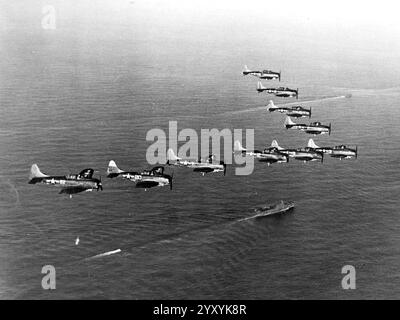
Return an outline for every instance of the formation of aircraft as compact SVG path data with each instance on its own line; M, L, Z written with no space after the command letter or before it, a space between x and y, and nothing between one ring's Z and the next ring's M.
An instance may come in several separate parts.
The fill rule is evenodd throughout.
M323 124L318 121L311 122L310 124L296 123L290 117L297 118L306 117L311 118L312 112L311 107L307 108L300 105L288 106L276 106L272 100L270 100L267 108L269 112L278 112L286 115L285 123L284 124L286 129L293 129L302 131L314 135L331 134L332 127L330 122L328 126L327 124ZM317 151L317 158L321 152L341 159L346 158L357 157L357 148L355 149L350 148L343 145L325 148L307 146L303 151L312 153ZM257 93L265 92L269 94L273 94L278 97L294 97L298 100L298 89L291 89L286 87L270 88L264 86L261 81L257 81ZM245 70L243 71L243 75L251 74L260 78L261 71L254 70L252 71L245 66ZM257 157L264 153L265 149L263 152L257 152ZM249 152L245 151L248 155L254 153L254 151ZM279 73L279 80L280 78L280 71Z
M172 165L182 167L192 168L194 172L200 172L203 176L207 173L218 172L223 172L224 175L226 175L226 165L223 161L215 162L215 158L213 155L209 155L208 159L204 160L198 158L198 161L194 161L189 159L183 159L177 156L172 149L168 149L167 154L167 165Z
M150 170L145 170L142 172L128 171L124 171L118 168L114 160L111 160L108 165L107 172L107 177L110 178L121 177L135 183L137 188L142 188L146 189L154 187L158 187L169 186L172 190L172 183L173 177L170 175L164 174L164 166L158 166L154 167Z
M270 70L265 70L261 71L255 70L250 70L245 64L244 68L243 75L252 75L258 77L259 79L270 80L279 79L277 80L281 81L281 72L277 72Z
M306 147L294 148L283 148L278 144L277 140L273 140L270 146L266 148L262 151L258 150L249 151L241 145L240 141L235 141L234 146L234 152L240 152L246 155L252 156L262 161L263 155L274 152L278 155L287 157L286 161L283 157L277 161L271 161L271 163L278 162L278 163L289 162L289 157L299 160L308 161L315 161L317 160L323 162L323 158L324 154L327 154L334 158L344 159L357 158L358 156L358 147L352 148L342 145L327 147L320 147L316 145L313 139L309 139Z
M358 147L352 148L342 145L327 147L321 147L315 144L314 139L309 139L306 147L300 148L282 148L275 139L268 148L267 146L263 151L257 150L248 150L241 145L240 141L236 140L234 143L234 153L240 152L242 154L254 157L260 162L267 163L268 166L274 163L285 163L289 162L289 158L305 162L314 161L324 162L324 154L327 154L334 158L345 159L358 158ZM103 190L101 179L93 178L94 170L90 168L82 170L79 174L72 174L63 176L57 175L50 176L41 172L37 164L32 164L29 179L29 184L39 184L52 185L60 187L60 194L67 194L71 197L74 194L96 190ZM107 177L112 178L121 177L135 183L137 188L142 188L146 189L156 187L169 186L172 190L172 184L173 176L164 173L164 166L156 166L149 170L145 170L141 172L131 171L123 171L117 166L114 160L111 160L108 165L107 172ZM214 156L210 155L206 161L200 159L197 161L185 160L176 156L173 150L169 149L167 153L167 165L171 165L182 167L192 168L194 172L199 172L203 174L214 172L222 172L226 175L226 165L222 160L218 163L214 163Z
M330 136L331 132L331 124L327 125L325 125L320 122L313 122L308 125L306 124L302 124L294 123L290 117L287 117L284 124L285 124L286 129L295 129L306 132L306 133L315 135L324 134L328 133Z
M31 170L28 184L37 184L37 183L56 186L61 188L59 194L69 194L71 198L73 193L74 194L87 191L100 190L104 190L100 179L93 178L94 170L90 168L82 170L79 174L73 174L62 176L50 176L42 173L36 163L31 166Z
M324 162L324 155L327 154L334 158L344 159L357 158L358 156L358 147L352 148L342 145L330 147L320 147L316 145L313 139L309 139L306 147L290 148L283 148L278 144L277 140L273 140L270 147L265 147L263 151L255 150L250 151L243 147L238 139L234 144L234 153L241 153L253 157L261 162L267 162L269 165L273 163L282 163L289 162L289 158L305 162L312 161Z
M270 88L264 87L260 80L257 84L257 89L256 87L257 92L262 93L260 92L265 92L269 94L273 94L278 97L296 97L294 98L298 99L298 89L291 89L286 87Z
M294 97L298 100L298 89L292 89L285 87L272 88L268 88L263 85L261 81L258 81L257 86L257 92L262 93L260 92L265 92L269 94L273 94L278 97L283 97L285 98L290 97ZM261 71L259 70L251 70L245 65L242 73L244 76L248 75L252 75L262 80L272 80L276 79L281 81L281 71L278 72L266 69Z
M342 145L323 147L316 145L313 139L309 139L306 147L300 148L283 148L274 139L270 146L261 150L248 150L241 145L240 141L234 141L234 153L239 152L244 155L251 156L259 161L270 165L274 163L288 163L290 158L305 162L312 161L324 162L324 153L334 158L343 159L358 158L358 147L352 148ZM94 170L90 168L82 170L79 174L59 175L50 176L41 172L37 164L32 164L28 184L38 184L53 185L61 188L59 194L68 194L71 198L73 194L97 190L103 190L101 179L93 178ZM168 186L172 189L173 176L164 173L165 169L163 166L156 166L149 170L145 170L141 172L120 170L113 159L108 163L107 178L121 177L135 183L137 188L148 188ZM286 115L285 125L286 129L294 129L303 131L307 133L317 135L326 133L331 134L331 124L325 125L318 121L307 124L294 123L291 118L311 117L312 109L297 105L288 107L282 106L275 106L271 99L267 107L270 112L278 112ZM215 157L211 154L206 160L200 159L196 160L183 159L175 155L173 150L169 149L167 153L167 165L191 168L195 172L200 172L203 176L207 173L223 172L226 176L226 164L222 161L215 161ZM286 87L270 88L265 87L259 80L257 86L257 91L272 94L278 97L294 97L298 100L298 89L291 89ZM276 79L281 81L281 72L276 72L269 70L258 71L248 69L246 65L242 75L252 75L262 79L271 80Z
M37 165L33 164L31 168L28 184L35 184L39 183L49 185L53 185L61 187L60 194L68 194L70 195L86 191L103 190L101 179L93 178L94 170L90 168L83 170L78 174L74 174L63 176L51 176L43 174ZM141 172L133 171L125 171L120 169L117 165L114 160L110 160L107 169L107 178L113 178L120 177L135 183L136 188L143 188L146 190L150 188L169 186L172 190L173 182L173 176L164 173L165 169L163 166L156 166L149 170L145 170ZM172 149L168 149L168 159L167 164L170 165L192 168L194 172L199 172L203 175L213 172L222 172L226 176L226 165L223 161L215 162L215 157L211 154L207 160L201 160L195 161L183 160L175 155Z
M294 106L288 107L280 106L276 106L272 100L270 100L268 105L267 107L269 112L279 112L285 114L290 117L300 118L301 117L307 117L311 118L312 112L311 107L308 109L301 106Z
M257 159L258 159L258 161L267 163L268 166L274 163L284 163L289 162L289 156L286 154L281 152L276 148L266 148L262 151L258 150L249 151L246 149L242 147L241 143L238 140L234 142L234 153L239 152L243 153L242 154L251 156Z

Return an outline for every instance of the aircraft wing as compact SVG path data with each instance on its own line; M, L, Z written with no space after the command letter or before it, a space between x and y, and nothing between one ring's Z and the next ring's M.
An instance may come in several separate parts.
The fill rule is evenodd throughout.
M305 132L311 134L320 134L323 133L319 130L308 129L304 129Z
M158 181L150 180L143 180L136 183L136 188L148 188L155 187L159 185L159 183Z
M71 195L72 194L76 194L82 192L83 192L89 189L89 188L82 186L73 186L75 187L70 187L62 188L59 193L60 194L67 194Z
M190 167L197 163L198 162L187 160L182 160L184 161L180 161L179 164L180 166L189 167Z
M253 71L248 74L258 77L262 75L262 72L258 71Z

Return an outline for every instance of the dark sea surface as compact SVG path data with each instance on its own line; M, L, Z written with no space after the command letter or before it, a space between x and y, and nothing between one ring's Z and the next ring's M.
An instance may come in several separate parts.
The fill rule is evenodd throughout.
M354 40L284 29L284 25L241 25L234 21L184 24L173 27L151 20L151 12L140 7L129 14L128 5L112 18L65 21L61 10L56 30L41 30L39 9L26 10L19 19L27 18L25 24L13 23L18 15L8 8L8 27L1 32L0 70L0 298L55 299L82 298L137 299L239 298L244 299L305 299L400 298L400 220L399 215L400 97L398 53L361 44ZM284 147L304 147L310 136L294 130L284 130L284 115L268 112L264 107L272 97L255 91L257 78L240 74L245 63L250 67L282 70L282 83L264 81L267 85L299 88L299 101L313 108L312 120L332 123L332 135L313 138L319 146L344 144L359 147L358 159L338 161L327 156L323 164L295 162L269 166L256 162L253 175L235 177L234 166L229 166L226 177L219 173L202 176L188 169L168 168L174 175L174 188L137 189L128 181L105 178L108 161L112 159L123 169L143 170L151 167L146 161L146 132L153 128L168 129L168 121L178 121L178 130L191 127L200 133L201 128L255 129L255 147L261 149L275 139ZM103 178L104 191L67 196L58 194L57 188L28 184L29 168L36 162L44 173L58 175L77 173L88 166L96 169ZM254 214L253 207L282 199L295 201L296 209L287 215L258 219L241 220ZM349 263L357 270L357 290L343 290L341 268ZM58 289L50 291L42 290L43 265L55 265ZM276 105L295 102L291 99L273 98ZM122 252L102 257L94 256L117 249Z

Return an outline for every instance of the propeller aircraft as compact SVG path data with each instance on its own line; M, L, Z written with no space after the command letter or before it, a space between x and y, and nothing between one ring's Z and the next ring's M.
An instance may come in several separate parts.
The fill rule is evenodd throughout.
M164 173L164 167L160 166L153 167L151 170L144 170L143 172L125 171L119 169L114 160L110 160L107 170L107 178L114 178L120 176L123 178L136 183L136 188L142 188L146 189L154 187L161 187L169 185L172 190L172 183L173 177Z
M270 80L279 79L277 80L281 81L281 72L276 72L271 70L255 71L250 70L245 64L244 68L243 75L251 75L256 76L261 79Z
M265 91L265 92L269 94L273 94L278 97L296 97L297 100L298 98L298 89L292 89L283 87L275 88L268 88L263 86L260 80L257 84L257 86L256 90L260 93Z
M308 109L301 106L294 106L290 107L276 106L272 100L270 100L268 105L267 107L269 112L274 112L276 111L285 114L290 117L300 118L301 117L307 117L311 118L311 116L312 112L311 107Z
M50 176L45 174L41 172L37 164L33 164L31 167L31 170L29 178L29 184L35 184L39 183L47 185L52 185L57 186L62 188L59 194L69 194L72 198L72 194L76 194L82 192L97 190L104 190L100 179L93 178L94 170L90 168L82 170L79 174L72 174L64 176Z
M332 147L321 147L317 146L313 140L314 139L309 139L307 146L309 148L313 150L325 153L330 155L331 157L338 158L341 160L344 159L349 159L355 157L357 160L358 154L358 147L354 148L350 148L344 145L340 145Z
M313 122L308 125L304 124L297 124L292 121L290 117L287 117L284 124L285 124L286 129L295 129L303 131L309 134L317 135L322 134L327 134L325 133L331 134L331 124L327 125L324 125L320 122Z
M192 168L194 172L200 172L203 176L207 173L218 172L223 172L224 175L226 175L226 165L222 160L218 163L213 162L215 156L210 155L206 161L199 159L198 161L184 160L181 158L176 156L172 149L168 149L167 154L167 165L171 165L183 167Z

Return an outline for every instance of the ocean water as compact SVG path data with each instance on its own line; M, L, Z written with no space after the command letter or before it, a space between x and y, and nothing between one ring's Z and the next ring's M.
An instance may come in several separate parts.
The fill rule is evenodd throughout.
M235 21L187 22L171 26L167 22L151 20L151 11L138 5L129 13L129 4L109 16L72 20L80 14L60 4L57 30L43 30L35 17L41 10L34 6L16 11L4 5L7 28L1 33L0 114L0 297L4 299L215 299L219 298L242 299L363 299L400 298L399 171L400 149L399 104L400 92L397 53L348 39L338 38L261 23L244 26ZM332 123L332 135L313 138L318 145L358 145L359 158L341 161L327 157L323 164L295 162L269 166L256 162L253 175L235 176L233 166L229 166L225 177L218 173L202 176L185 169L168 168L174 175L174 188L135 189L133 183L104 177L108 161L113 158L122 169L148 169L145 153L151 143L145 140L147 131L153 128L168 129L168 121L177 121L179 128L255 129L255 147L262 148L275 139L284 147L304 147L311 136L283 128L284 116L263 109L272 96L256 93L257 78L241 76L244 63L251 68L263 67L282 70L282 85L299 88L300 101L313 108L313 120ZM69 174L92 166L103 179L104 191L75 195L70 199L52 187L27 185L30 167L34 162L47 174ZM282 199L296 201L294 213L270 218L241 220L252 215L253 207ZM343 265L354 265L357 273L357 290L342 290ZM43 265L53 265L56 269L56 290L42 290ZM276 105L295 102L291 99L273 98ZM94 256L117 249L122 251L102 258Z

